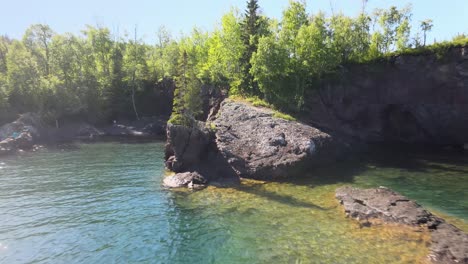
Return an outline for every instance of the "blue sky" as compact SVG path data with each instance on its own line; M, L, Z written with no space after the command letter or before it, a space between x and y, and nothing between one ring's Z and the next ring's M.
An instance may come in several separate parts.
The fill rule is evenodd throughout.
M61 0L0 0L1 11L0 20L0 34L5 34L14 38L20 38L28 26L34 23L47 23L58 33L70 32L76 33L85 28L85 24L105 26L122 35L126 31L132 31L133 27L137 24L139 35L149 44L155 40L155 33L160 25L165 25L175 37L182 32L189 33L194 26L207 30L212 30L223 14L229 11L231 7L236 7L243 11L246 0L131 0L77 0L73 1ZM413 7L413 22L416 26L421 19L430 18L434 20L434 27L428 38L431 43L435 37L438 41L448 39L459 33L468 33L468 0L397 0L393 1L383 0L369 0L368 11L378 7L384 8L393 5L401 7L411 3ZM361 0L307 0L308 10L315 13L320 10L330 14L331 4L336 12L342 12L348 15L356 15L361 7ZM263 13L271 17L280 18L282 10L288 5L288 0L259 0Z

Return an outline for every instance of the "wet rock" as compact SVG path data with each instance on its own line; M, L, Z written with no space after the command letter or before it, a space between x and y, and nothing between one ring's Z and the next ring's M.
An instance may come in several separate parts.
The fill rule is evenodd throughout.
M363 221L369 225L369 220L377 219L385 222L403 224L411 226L418 226L426 228L431 232L430 260L434 263L468 263L468 235L456 227L447 223L442 219L433 215L415 202L387 188L382 187L375 189L361 189L350 187L343 187L336 190L336 197L344 207L347 216Z
M296 122L273 117L274 111L267 109L254 107L244 103L225 100L221 105L215 121L216 129L216 145L220 152L240 177L260 179L270 179L303 173L305 168L324 164L335 161L339 153L345 149L344 145L328 134L313 127Z
M178 173L172 176L167 176L169 177L164 178L163 183L164 186L168 188L181 188L186 187L192 189L198 189L206 187L207 181L203 176L196 172L186 172L184 173Z

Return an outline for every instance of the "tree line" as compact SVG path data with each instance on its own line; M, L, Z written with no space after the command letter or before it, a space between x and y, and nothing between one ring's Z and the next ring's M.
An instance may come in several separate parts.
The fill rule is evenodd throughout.
M157 41L153 44L145 43L138 38L137 31L123 37L113 36L108 28L89 26L79 34L56 34L49 26L40 24L31 26L20 41L0 36L0 108L4 116L30 111L39 112L51 120L76 115L99 120L106 120L131 113L133 119L149 113L144 110L152 107L148 95L153 94L161 82L170 81L175 84L172 123L182 123L186 117L195 118L200 117L202 106L201 90L204 85L225 89L231 95L261 98L279 108L292 111L300 110L304 103L304 94L326 75L332 73L342 65L350 63L363 63L377 59L393 52L400 52L425 46L427 41L427 34L432 28L432 20L421 21L420 28L411 29L411 7L382 9L366 12L365 1L361 12L356 18L338 14L327 16L322 12L311 14L307 12L305 1L291 1L280 19L269 18L262 14L257 0L248 0L245 12L240 12L234 9L224 15L216 28L211 33L195 28L190 34L175 38L162 26L157 32Z

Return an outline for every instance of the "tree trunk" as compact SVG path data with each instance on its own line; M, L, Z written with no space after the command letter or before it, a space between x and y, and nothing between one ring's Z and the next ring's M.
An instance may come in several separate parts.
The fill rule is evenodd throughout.
M135 70L132 77L132 97L131 95L132 101L133 109L137 120L140 120L139 115L137 111L135 100Z

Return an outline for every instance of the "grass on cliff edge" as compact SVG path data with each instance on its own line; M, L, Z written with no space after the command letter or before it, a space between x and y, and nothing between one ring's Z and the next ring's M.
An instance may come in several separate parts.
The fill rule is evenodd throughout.
M468 47L468 36L463 35L459 35L452 40L440 42L429 45L419 47L415 48L408 48L403 50L392 52L387 53L375 58L364 60L358 64L366 64L371 63L375 61L388 60L399 56L412 55L429 55L434 54L440 60L444 58L447 53L453 48Z
M297 121L297 119L290 115L279 111L271 104L260 98L255 96L253 97L245 97L238 95L232 95L228 98L234 101L247 103L252 105L256 107L261 107L268 108L274 111L273 117L283 119L289 121Z

